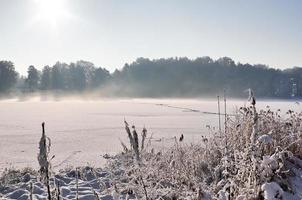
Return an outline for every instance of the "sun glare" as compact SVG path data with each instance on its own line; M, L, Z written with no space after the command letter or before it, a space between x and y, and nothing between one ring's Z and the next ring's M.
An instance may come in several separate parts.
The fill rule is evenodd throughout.
M35 17L36 21L48 23L52 25L52 26L56 26L58 22L69 17L69 14L67 10L66 1L64 0L35 0L36 8L36 15Z

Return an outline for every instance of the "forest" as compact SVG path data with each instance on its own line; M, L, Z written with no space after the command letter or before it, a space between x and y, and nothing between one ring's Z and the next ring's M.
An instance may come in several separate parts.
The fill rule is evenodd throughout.
M83 60L68 64L63 62L58 62L51 66L44 66L40 71L34 66L28 66L27 75L21 75L17 72L13 62L9 61L0 61L0 96L27 94L43 92L60 92L64 94L72 93L99 92L103 96L114 97L204 97L216 95L225 91L231 97L241 97L246 96L246 92L250 87L258 97L267 98L298 98L302 96L302 67L294 67L281 70L270 67L266 65L258 64L253 65L249 64L235 63L231 58L225 57L214 60L209 57L201 57L194 59L190 59L186 57L177 57L173 58L163 58L159 59L137 58L134 62L125 64L120 70L116 69L112 74L105 68L95 66L93 63Z

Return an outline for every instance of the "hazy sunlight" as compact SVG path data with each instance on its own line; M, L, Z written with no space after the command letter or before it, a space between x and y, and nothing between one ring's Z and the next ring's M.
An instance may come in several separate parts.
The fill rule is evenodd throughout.
M34 0L34 1L36 5L36 10L35 21L39 22L43 22L48 23L53 26L57 26L57 25L59 21L67 19L70 15L67 9L66 0Z

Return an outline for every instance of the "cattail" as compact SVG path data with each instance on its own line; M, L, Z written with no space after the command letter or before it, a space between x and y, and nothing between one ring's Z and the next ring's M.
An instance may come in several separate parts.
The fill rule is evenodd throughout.
M50 139L48 139L49 143L47 146L47 138L45 134L45 124L43 121L42 126L42 136L39 143L39 150L38 159L40 167L40 170L39 170L42 181L43 181L47 188L48 195L48 199L51 200L51 195L49 179L49 170L50 164L48 160L48 157L50 149Z
M141 152L144 148L144 145L147 134L147 129L144 127L142 131L142 135L141 148Z
M128 123L124 120L125 125L125 129L128 135L129 140L131 148L132 147L133 147L134 142L133 139L131 132L129 128L129 127Z
M47 149L46 138L44 126L44 121L42 124L42 136L39 143L39 150L38 159L40 167L40 172L39 170L42 179L45 183L46 176L46 172L48 168L49 164L48 159L48 154Z
M132 132L133 134L133 147L135 154L137 162L139 159L139 146L138 135L135 129L135 126L132 126L133 130Z

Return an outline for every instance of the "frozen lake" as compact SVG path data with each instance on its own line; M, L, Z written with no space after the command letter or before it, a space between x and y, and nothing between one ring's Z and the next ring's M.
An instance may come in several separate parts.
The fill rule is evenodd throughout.
M102 154L107 153L114 153L121 150L120 140L128 143L124 129L124 117L130 125L135 124L139 133L144 125L147 128L149 137L153 132L153 137L162 141L168 141L170 138L184 134L186 141L199 141L202 134L209 134L205 125L218 126L218 116L189 111L180 107L209 112L217 112L217 102L212 100L192 99L181 100L177 99L136 99L108 100L94 101L84 100L42 101L38 100L26 101L10 100L0 101L0 171L4 168L9 166L20 167L30 166L31 167L37 167L37 162L38 142L41 136L41 122L46 122L46 133L51 139L52 143L51 154L56 156L52 162L55 169L63 168L69 165L78 166L88 164L99 166L103 163ZM284 111L289 109L301 111L301 106L293 101L259 101L257 104L258 108L265 108L267 104L274 110L280 108ZM231 113L238 107L248 104L245 100L228 100L227 105L227 112Z

